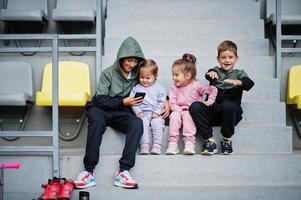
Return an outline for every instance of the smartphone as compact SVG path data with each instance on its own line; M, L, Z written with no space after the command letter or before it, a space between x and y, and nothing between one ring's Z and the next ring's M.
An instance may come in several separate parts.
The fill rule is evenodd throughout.
M142 99L145 97L146 93L144 92L137 92L134 97L136 98L137 97L142 97Z

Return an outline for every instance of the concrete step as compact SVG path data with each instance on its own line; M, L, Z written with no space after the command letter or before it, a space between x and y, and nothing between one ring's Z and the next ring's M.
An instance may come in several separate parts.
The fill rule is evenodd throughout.
M219 40L229 39L234 40L241 39L243 40L264 39L264 24L263 20L233 20L229 21L223 20L210 20L192 19L188 21L181 19L167 20L161 19L141 20L137 19L133 20L122 20L106 19L106 37L118 37L125 38L129 36L132 36L138 39L142 38L173 39L181 38L206 40L212 38Z
M274 78L275 64L274 57L270 56L240 56L235 68L240 69L244 69L248 75L252 78L263 79L267 79ZM151 58L155 60L159 68L159 78L172 77L171 72L171 66L175 60L181 58L182 54L186 53L185 51L177 56L161 56L149 55L145 54L145 58ZM208 70L208 69L219 65L216 58L216 55L212 56L197 56L197 67L198 71L197 78L203 79L204 75ZM110 66L115 62L116 56L102 56L102 70Z
M292 151L292 138L291 127L281 126L274 126L256 125L252 126L242 125L238 125L235 130L235 134L232 138L233 142L233 149L236 154L245 154L254 153L258 154L267 153L286 153ZM121 153L124 145L125 136L117 132L113 129L107 127L107 132L104 136L103 141L104 141L101 147L101 154L106 155L115 155ZM217 141L218 149L220 153L220 139L221 141L220 127L213 127L213 133ZM167 148L168 140L167 142L168 134L168 127L165 127L163 139L163 154ZM196 152L200 153L201 149L201 145L204 143L203 139L198 136L196 146ZM178 144L181 153L183 150L183 141L184 140L180 139Z
M301 195L301 185L296 185L290 186L286 185L268 186L259 185L253 186L227 186L229 185L219 186L214 185L210 186L172 186L149 186L141 187L137 190L128 190L115 187L111 185L109 186L98 186L83 190L89 192L90 199L103 199L118 200L122 199L127 200L136 200L140 199L149 200L153 200L155 195L156 200L172 200L176 196L182 199L196 200L203 199L219 199L230 200L237 199L252 200L256 199L265 200L298 200ZM7 191L4 195L5 200L23 200L32 199L38 197L41 193L19 192L14 192L8 193ZM78 200L80 190L74 190L72 197L73 200Z
M262 199L285 200L297 200L301 195L301 189L300 185L296 186L288 186L284 185L272 186L218 186L215 185L211 186L188 186L185 185L176 187L170 186L148 186L143 187L138 190L126 190L115 188L111 186L101 187L101 189L93 188L88 190L92 199L106 199L117 200L126 198L131 199L138 199L153 200L155 195L156 200L170 200L175 199L175 195L180 199L200 200L201 199L222 199L226 200L241 199L247 200ZM79 191L76 191L76 194L74 194L75 199L78 199L78 195Z
M136 163L136 167L131 170L133 176L140 184L141 188L154 185L161 186L181 186L185 185L190 186L196 186L201 185L205 186L216 185L239 185L243 186L254 185L299 185L301 180L301 171L299 167L301 163L300 155L239 155L225 156L219 155L208 157L199 155L191 156L178 155L176 156L137 156ZM101 156L100 163L96 168L95 172L97 183L100 187L103 185L111 185L114 174L117 169L117 164L120 156ZM66 177L75 177L82 169L81 161L83 156L69 156L62 159L62 175Z
M249 91L244 91L243 97L242 101L275 101L279 101L280 89L279 90L280 85L279 80L275 79L252 79L255 83L254 87ZM165 78L167 79L158 79L157 82L162 85L166 89L167 93L171 84L173 84L173 80ZM197 79L203 83L203 84L208 85L209 82L203 77L202 79Z
M301 175L300 170L301 158L300 154L283 154L281 155L248 155L216 156L208 157L199 155L191 156L185 156L181 155L173 156L137 156L136 166L131 171L133 178L139 182L139 190L126 190L114 187L112 183L115 171L117 170L119 156L102 156L99 164L96 168L95 173L97 184L95 187L85 190L90 192L90 199L123 199L127 200L132 199L152 199L155 194L157 199L174 199L175 194L183 199L210 199L214 198L233 199L257 199L266 200L270 199L283 200L297 200L300 196L301 191L300 187ZM52 161L50 157L44 156L12 156L10 157L0 156L2 162L9 162L18 160L22 165L19 170L6 170L5 175L4 200L24 200L36 198L41 195L42 191L41 184L45 183L52 177L51 172ZM82 155L78 156L62 156L61 161L62 171L61 176L74 179L82 169ZM72 199L78 199L79 190L75 190Z
M224 2L216 2L196 1L187 3L186 1L134 1L126 3L122 1L115 2L109 1L107 10L108 14L107 15L109 19L141 19L154 18L158 19L167 18L171 19L178 18L183 18L220 19L236 19L240 16L244 16L244 19L259 19L260 14L259 11L259 3L254 1L244 2ZM220 12L221 9L224 12Z
M158 40L156 39L144 40L143 39L138 41L145 55L154 55L165 56L180 55L184 52L191 52L198 56L208 56L217 54L217 47L220 42L214 39L206 40L205 41L201 40ZM238 47L238 51L239 55L244 56L268 56L269 45L269 41L266 39L258 39L254 40L250 40L246 41L242 40L238 41L235 41ZM113 56L117 55L118 50L124 38L110 38L106 37L104 47L105 47L104 54Z
M276 153L291 152L292 148L292 133L291 127L285 127L285 115L281 114L275 114L279 117L273 116L269 117L270 113L268 112L278 112L280 113L285 112L283 106L279 109L264 103L262 106L254 106L249 108L246 106L242 121L238 125L235 130L235 134L233 137L233 145L235 153L241 153L245 154L252 153ZM124 135L119 133L108 127L106 134L104 134L104 141L101 148L101 153L105 155L121 154L124 143ZM49 138L29 137L23 137L13 142L9 142L4 140L0 140L0 146L10 145L16 146L25 145L51 145L53 141ZM84 149L87 135L87 123L85 123L78 138L72 141L60 141L60 146L62 149L77 148ZM218 147L221 136L220 132L220 127L214 127L213 132L218 142ZM163 139L164 151L167 145L168 127L165 127ZM196 151L200 153L200 146L203 142L199 136L197 139ZM183 148L183 141L181 139L179 143L181 151ZM9 153L1 153L1 155L16 155ZM51 123L47 124L51 129ZM281 109L283 111L276 111ZM68 131L73 130L69 128ZM269 111L274 109L275 111ZM267 123L263 122L267 121Z

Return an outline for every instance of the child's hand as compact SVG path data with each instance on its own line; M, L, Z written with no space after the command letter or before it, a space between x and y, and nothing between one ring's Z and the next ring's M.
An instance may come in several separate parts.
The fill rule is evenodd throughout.
M152 119L156 119L160 116L158 114L153 112L151 117Z
M126 106L131 107L129 106L133 106L140 105L141 104L143 100L141 96L139 97L135 97L137 98L132 97L128 97L123 99L123 105Z
M143 112L141 112L137 114L137 117L142 118L145 116Z
M212 101L207 101L209 100L202 102L208 107L212 105L213 104Z
M213 71L211 71L206 74L207 75L212 79L218 79L218 75L217 72Z
M167 99L164 103L164 108L162 109L164 109L161 114L161 115L163 118L164 119L169 116L170 110L169 102Z
M237 86L241 86L242 84L243 83L239 80L233 79L226 79L223 81L227 84L229 84Z

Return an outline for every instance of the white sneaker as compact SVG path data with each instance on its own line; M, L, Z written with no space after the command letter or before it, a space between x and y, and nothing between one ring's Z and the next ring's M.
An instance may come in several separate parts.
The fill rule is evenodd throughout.
M78 188L83 189L81 188L86 188L91 187L96 185L95 179L92 173L90 172L84 171L82 172L78 175L77 180L74 181L75 187Z
M175 155L179 153L179 151L177 143L171 142L169 142L168 145L168 147L165 154L168 155Z
M195 153L195 145L191 142L185 142L185 146L184 149L183 154L188 155L194 155Z
M153 155L160 155L161 153L161 149L162 149L161 145L157 144L153 144L152 146L151 153Z
M140 146L140 150L139 154L142 155L149 155L149 145L147 144L143 144Z

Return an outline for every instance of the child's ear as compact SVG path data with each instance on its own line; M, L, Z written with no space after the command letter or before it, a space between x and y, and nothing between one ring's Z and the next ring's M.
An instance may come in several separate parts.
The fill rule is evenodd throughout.
M185 75L186 79L191 79L192 76L191 73L186 73Z

